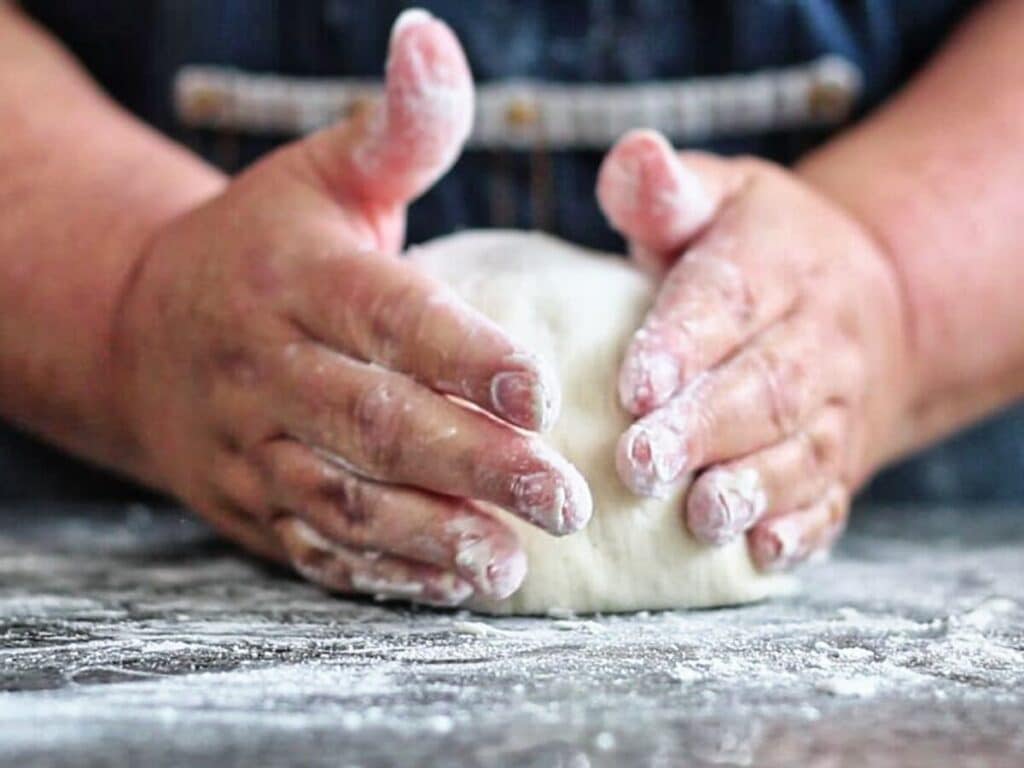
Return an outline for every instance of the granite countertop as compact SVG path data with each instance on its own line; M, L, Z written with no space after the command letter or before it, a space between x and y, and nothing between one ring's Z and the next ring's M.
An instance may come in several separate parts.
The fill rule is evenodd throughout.
M139 507L7 507L0 507L0 765L375 766L642 766L729 765L805 766L1022 765L1024 761L1024 509L861 510L835 559L804 569L802 594L745 608L590 618L496 619L338 599L235 553L181 513Z

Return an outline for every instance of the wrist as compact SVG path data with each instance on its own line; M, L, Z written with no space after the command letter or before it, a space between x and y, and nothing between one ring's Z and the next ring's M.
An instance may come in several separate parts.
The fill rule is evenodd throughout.
M101 405L110 416L113 454L111 460L117 467L150 486L167 490L167 485L156 464L148 435L152 433L152 423L156 416L148 404L160 400L161 395L142 397L147 387L145 366L141 363L139 352L145 343L147 331L157 319L160 308L142 296L142 287L159 256L157 245L181 218L220 192L228 182L221 173L194 161L191 168L177 167L175 185L148 206L135 209L114 223L109 234L100 245L102 249L123 254L119 281L112 299L98 367L106 375L105 402Z
M865 460L864 477L920 446L925 439L920 414L931 389L919 339L920 326L913 286L901 262L899 241L890 235L888 217L877 215L875 203L885 195L877 190L883 181L866 187L859 177L858 162L845 156L843 151L832 153L827 147L798 163L795 172L800 178L841 212L860 234L865 246L862 251L877 264L881 279L873 284L882 288L864 299L875 305L875 313L880 316L890 315L891 322L880 324L881 330L875 337L863 340L873 388L879 401L875 427L876 439Z
M222 189L225 178L193 155L138 121L106 97L52 38L20 14L0 11L0 46L5 64L0 69L0 194L5 206L0 221L0 304L3 308L0 338L0 415L91 461L138 475L132 443L135 429L121 394L114 357L119 308L148 243L173 219Z

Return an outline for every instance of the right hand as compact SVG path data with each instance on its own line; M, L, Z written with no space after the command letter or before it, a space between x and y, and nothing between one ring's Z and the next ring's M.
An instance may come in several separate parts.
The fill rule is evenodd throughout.
M457 156L472 124L472 79L456 38L444 24L419 11L397 21L392 37L384 104L272 154L230 183L219 196L166 226L152 238L125 293L114 332L114 351L124 405L139 446L138 474L180 497L220 530L258 553L291 563L301 574L330 588L453 606L472 595L501 599L517 589L525 573L525 557L512 530L470 500L487 501L555 534L571 533L585 524L592 508L587 486L574 467L527 432L543 429L557 416L558 384L540 361L441 285L394 257L401 249L406 205L440 177Z

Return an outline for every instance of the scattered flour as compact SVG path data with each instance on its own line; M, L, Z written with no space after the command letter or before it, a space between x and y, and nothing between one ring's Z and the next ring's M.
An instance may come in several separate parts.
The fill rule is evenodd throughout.
M873 677L834 677L819 681L814 688L820 692L839 697L867 698L875 696L880 686L880 679Z
M973 608L961 614L954 614L949 617L948 621L951 627L967 627L977 630L983 630L987 629L1004 617L1017 611L1021 608L1015 601L1001 597L993 596L986 599Z
M564 631L580 631L593 633L596 632L602 632L606 629L603 625L595 621L587 620L575 620L561 619L553 622L552 626L556 629Z
M605 751L609 751L614 748L616 744L616 740L613 734L607 731L599 732L594 739L594 745L598 750Z
M451 717L444 715L437 715L428 719L427 723L429 730L437 734L446 734L451 732L454 728L454 722Z
M670 674L673 679L681 683L690 683L702 680L705 676L701 671L684 665L678 665L671 670Z
M480 637L489 636L514 635L517 633L502 629L490 624L478 621L469 621L461 620L453 623L452 628L455 633L463 635L471 635Z
M549 618L560 619L566 619L566 620L575 618L575 612L567 608L555 607L551 607L547 609L546 614Z
M874 652L870 649L859 647L845 647L835 649L834 653L835 657L844 661L855 662L870 661L874 660L875 656Z

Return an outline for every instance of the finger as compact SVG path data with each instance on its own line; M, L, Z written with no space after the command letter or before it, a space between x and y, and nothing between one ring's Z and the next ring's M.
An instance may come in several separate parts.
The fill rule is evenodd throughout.
M471 585L451 571L373 553L360 553L327 540L301 519L284 514L275 519L274 527L295 569L307 579L331 590L369 594L378 599L398 599L440 606L456 606L473 594Z
M693 161L683 162L662 134L651 130L633 130L622 137L605 157L598 174L597 195L600 206L611 225L644 255L646 263L663 267L712 219L736 180L734 170L726 164L705 162L704 156L688 155Z
M221 534L255 555L278 562L287 562L284 553L273 531L269 530L259 513L263 503L263 493L250 468L234 453L221 451L212 454L205 464L208 474L202 478L194 477L180 493L182 500L201 515L204 520Z
M632 414L643 415L662 405L682 387L718 363L791 308L796 300L796 282L780 270L778 274L769 274L770 259L756 260L764 256L764 250L746 239L749 233L741 233L733 241L715 232L708 235L671 269L661 286L653 307L627 347L618 381L620 401Z
M287 560L284 551L273 532L267 530L261 521L254 515L225 498L220 498L202 510L204 519L220 533L238 544L251 553L264 558L281 563Z
M731 354L744 343L784 315L795 304L799 283L799 256L787 250L775 251L779 214L768 192L750 183L718 215L713 224L692 243L684 256L671 267L660 287L655 303L627 348L620 371L619 390L621 403L631 413L642 416L663 404L684 385ZM659 259L651 245L633 242L630 250L646 265ZM703 158L704 164L726 165L724 161Z
M359 477L317 456L312 450L293 441L275 440L266 446L262 460L270 470L273 505L291 510L326 539L356 551L373 551L455 572L482 594L495 599L506 598L520 586L526 571L526 558L512 530L466 501L373 482Z
M842 469L841 437L844 432L845 408L838 406L826 406L807 427L789 438L748 456L713 466L699 476L690 490L686 502L686 518L689 531L700 541L714 545L726 544L750 528L766 513L801 508L811 503L825 492L828 485L840 477Z
M853 384L841 361L847 354L837 343L828 348L821 342L821 331L813 323L797 318L778 325L747 350L692 383L660 409L635 422L619 440L618 460L619 472L628 486L641 495L662 495L676 485L686 473L766 447L794 433L827 398L837 396ZM820 374L812 367L823 358L826 347L832 358Z
M430 391L403 376L346 358L315 343L293 344L282 367L281 412L285 416L284 431L310 446L315 446L364 477L449 495L488 501L558 536L580 529L591 516L592 503L588 487L579 472L562 457L535 438L512 429L491 418Z
M322 175L341 198L389 206L406 204L430 187L455 161L470 131L473 113L473 82L463 51L450 27L421 9L409 9L399 16L392 29L386 72L386 89L383 102L349 120L307 138L307 146Z
M308 333L350 356L412 376L432 389L465 399L504 420L529 430L547 430L557 417L560 405L558 380L550 366L511 340L502 329L464 302L453 290L402 261L375 259L350 253L313 262L303 277L304 288L291 310Z
M749 548L755 564L760 570L769 572L784 571L818 553L826 552L835 542L845 528L849 511L849 493L841 484L833 484L817 502L801 509L766 518L756 525L748 535Z

